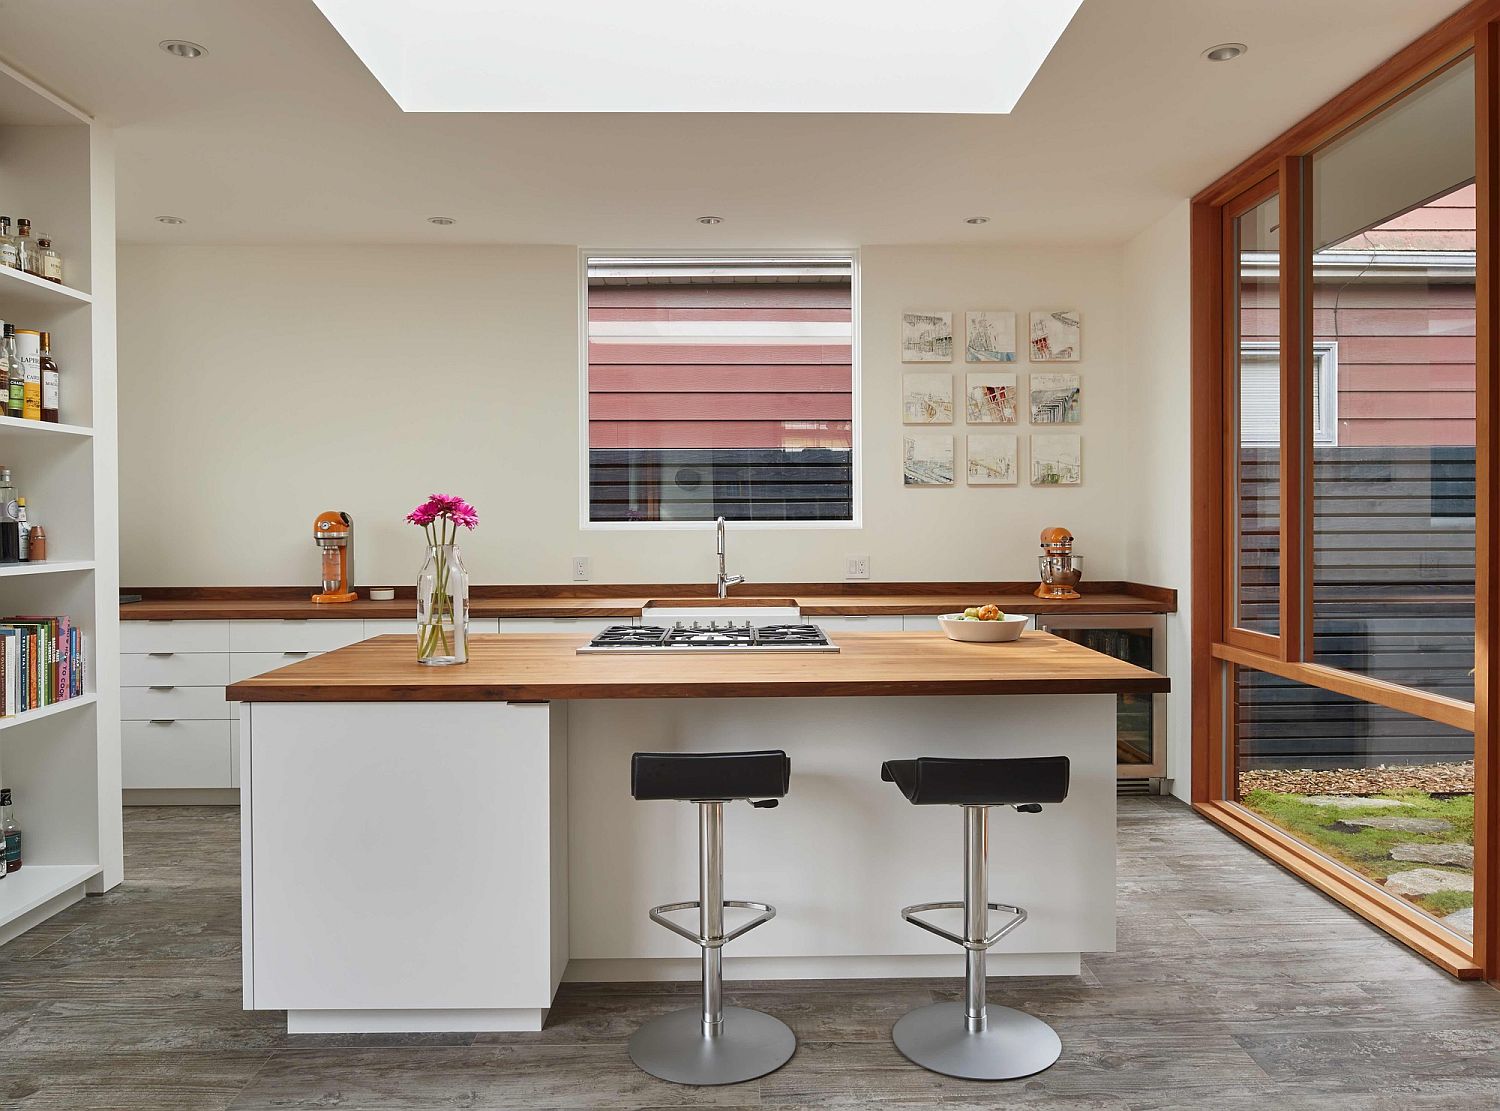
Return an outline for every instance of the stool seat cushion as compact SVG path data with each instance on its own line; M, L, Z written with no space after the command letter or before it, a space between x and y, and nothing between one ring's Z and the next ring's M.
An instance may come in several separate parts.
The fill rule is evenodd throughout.
M884 762L881 773L882 780L895 783L912 804L985 805L1014 805L1060 803L1068 793L1070 763L1066 756L1049 757L976 759L929 757Z
M790 761L784 750L707 753L633 753L631 793L636 800L678 800L682 801L760 799L784 797L789 787Z

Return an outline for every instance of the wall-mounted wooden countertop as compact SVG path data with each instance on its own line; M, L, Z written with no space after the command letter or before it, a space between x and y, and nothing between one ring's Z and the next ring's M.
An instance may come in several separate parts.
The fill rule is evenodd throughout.
M755 652L576 654L585 637L566 633L481 635L470 638L468 664L432 668L416 663L415 636L383 635L237 683L226 691L228 700L252 702L413 701L542 701L576 699L1148 693L1168 692L1168 678L1045 633L1034 632L1008 644L969 644L950 641L939 633L857 632L837 635L840 652Z
M1028 583L1007 583L765 584L751 594L743 587L730 598L731 603L754 605L758 598L795 599L805 616L939 614L991 602L1009 612L1103 614L1176 612L1176 590L1122 582L1100 582L1076 601L1047 602L1032 595ZM310 603L308 592L285 588L147 588L141 601L120 606L121 620L213 620L294 619L356 620L412 617L415 608L409 587L394 601L361 600L345 604L323 605ZM649 599L678 604L699 601L680 584L669 587L622 586L586 588L537 586L533 595L524 587L473 587L469 610L473 617L528 618L638 618Z

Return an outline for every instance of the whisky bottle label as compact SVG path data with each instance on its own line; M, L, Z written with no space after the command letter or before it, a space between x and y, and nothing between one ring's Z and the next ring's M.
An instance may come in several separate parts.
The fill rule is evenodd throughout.
M55 373L49 373L43 377L42 386L42 409L51 411L58 409L59 399L59 387L60 383L59 376Z
M20 867L22 856L21 831L7 831L5 838L5 856L9 868L14 869Z

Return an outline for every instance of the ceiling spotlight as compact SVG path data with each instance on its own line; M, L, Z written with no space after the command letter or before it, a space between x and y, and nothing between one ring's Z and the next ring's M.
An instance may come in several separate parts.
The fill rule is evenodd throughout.
M456 219L451 217L443 216L432 216L427 218L427 222L434 225L443 226L450 226L456 224Z
M980 225L988 223L990 219L989 217L981 216L974 216L966 218L965 222L971 225Z
M207 54L206 48L199 44L184 40L174 40L170 39L159 42L160 48L174 57L189 59L196 59Z
M718 216L707 215L696 218L697 222L704 225L716 225L723 223L723 218Z
M165 215L161 215L154 218L157 222L168 225L182 225L186 223L185 219L177 216Z
M1247 45L1240 43L1224 43L1209 48L1202 53L1202 57L1212 62L1222 62L1237 59L1248 51Z

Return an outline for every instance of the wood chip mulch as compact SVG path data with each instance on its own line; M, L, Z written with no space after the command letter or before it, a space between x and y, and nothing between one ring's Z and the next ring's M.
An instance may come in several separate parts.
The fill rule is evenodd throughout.
M1314 770L1253 770L1240 772L1239 783L1241 795L1256 790L1303 795L1363 796L1385 793L1416 790L1435 795L1471 794L1474 788L1474 763L1386 766L1358 769Z

